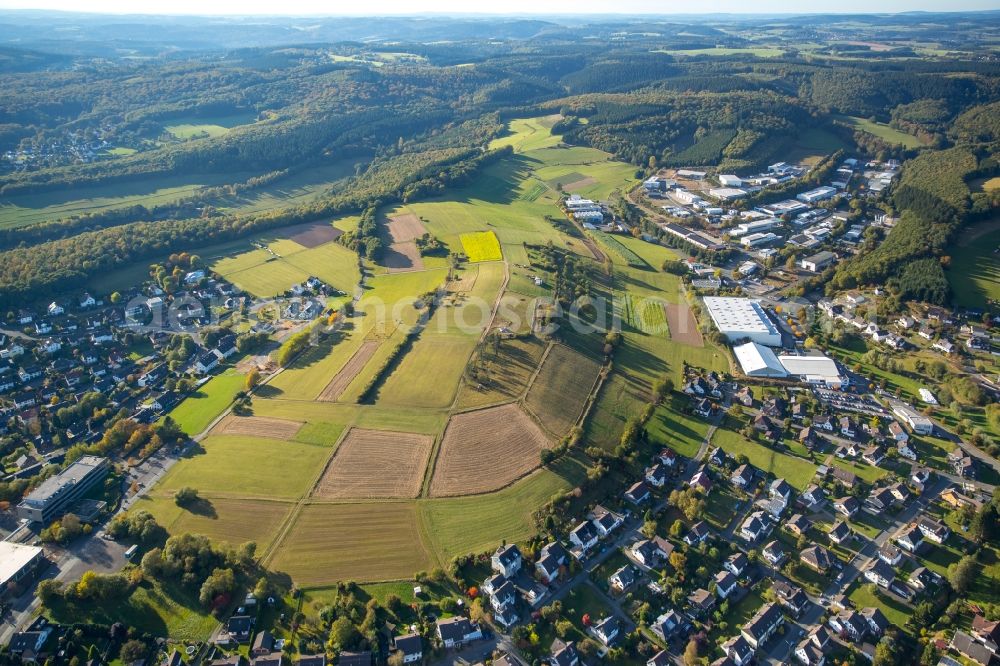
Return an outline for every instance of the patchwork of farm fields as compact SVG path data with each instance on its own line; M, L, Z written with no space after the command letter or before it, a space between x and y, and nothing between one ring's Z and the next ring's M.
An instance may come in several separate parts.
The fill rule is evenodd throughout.
M390 259L363 264L335 239L358 218L284 230L201 253L214 269L255 295L273 296L311 275L360 298L341 330L322 339L255 392L249 416L225 416L200 443L200 450L176 464L137 506L149 509L171 532L194 531L231 543L257 540L266 567L289 576L299 588L326 587L348 579L362 582L408 580L418 571L445 565L457 555L483 552L537 533L533 513L556 494L578 486L586 477L588 458L573 452L540 469L540 453L579 422L602 371L600 333L567 336L563 342L544 341L528 332L534 299L552 295L546 270L537 284L528 245L550 243L576 253L601 271L580 238L561 233L544 217L555 214L559 193L549 183L598 199L634 183L635 168L594 149L564 146L549 130L557 117L512 121L512 133L493 144L514 146L515 156L491 164L468 185L434 199L390 207L378 216L386 243L406 248L426 232L469 260L457 268L432 255L396 273ZM598 444L617 440L624 419L648 397L648 385L666 369L679 368L683 360L718 368L725 363L714 347L684 349L669 339L663 302L683 302L678 278L659 270L674 251L629 237L599 237L616 266L601 288L620 296L626 338L587 429ZM679 448L702 437L701 428L664 406L650 424L656 438ZM210 410L193 403L186 421L203 429L231 402L237 382L225 375ZM181 487L195 487L201 499L196 507L178 508L172 494ZM493 328L508 326L522 337L503 339L482 335L491 320ZM415 330L435 293L439 299L432 318Z

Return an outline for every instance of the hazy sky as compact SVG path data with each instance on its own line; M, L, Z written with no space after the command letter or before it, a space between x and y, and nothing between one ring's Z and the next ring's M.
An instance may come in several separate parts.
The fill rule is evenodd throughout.
M272 0L144 0L138 3L133 0L0 0L0 8L25 8L127 14L273 15L363 15L412 14L429 12L453 14L485 13L494 14L541 14L624 13L644 14L719 13L759 13L856 12L949 11L998 9L997 0L887 0L877 3L866 0L814 0L808 4L781 0L760 0L750 3L740 0L716 0L706 3L696 3L675 0L506 0L498 3L451 0L382 0L378 2L362 2L339 0L286 0L276 3Z

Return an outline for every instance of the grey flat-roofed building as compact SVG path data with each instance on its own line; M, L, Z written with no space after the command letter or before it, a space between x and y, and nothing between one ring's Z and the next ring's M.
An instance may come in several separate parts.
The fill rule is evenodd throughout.
M106 458L94 456L83 456L60 473L46 480L27 496L18 506L18 516L33 522L46 523L67 513L75 502L79 500L109 473L110 465Z
M747 339L765 346L781 346L781 334L768 317L758 302L745 298L723 297L705 297L704 302L709 314L719 331L731 342Z

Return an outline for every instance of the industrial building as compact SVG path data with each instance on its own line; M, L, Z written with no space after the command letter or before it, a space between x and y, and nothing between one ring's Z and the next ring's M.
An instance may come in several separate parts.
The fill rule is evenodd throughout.
M758 302L747 298L723 297L705 297L704 303L713 322L722 335L731 343L747 339L762 345L776 347L781 345L781 334Z
M822 186L800 194L796 198L800 201L809 204L831 198L837 194L836 188L826 186Z
M723 174L718 176L719 183L724 187L741 188L743 183L742 179L737 176L729 174Z
M737 188L730 188L714 188L709 190L708 194L715 199L721 201L731 201L740 199L746 197L747 193L745 190Z
M747 376L756 377L787 377L787 372L771 349L752 341L734 347L734 353L743 371Z
M933 433L934 427L933 422L927 417L904 405L899 405L893 408L893 414L899 419L905 423L917 434L928 435Z
M17 506L18 517L34 522L46 524L70 511L73 505L84 497L87 492L106 477L110 469L110 464L106 458L94 456L83 456L60 473L44 481Z
M821 272L831 265L837 260L837 256L833 253L828 251L822 251L811 256L801 260L801 266L804 270L808 270L812 272Z
M799 356L795 355L783 355L778 357L779 361L789 375L794 376L804 383L820 385L830 388L841 388L849 383L847 378L842 375L836 361L824 355Z
M12 586L31 575L43 557L43 549L39 547L26 545L7 541L0 541L0 597L5 596Z

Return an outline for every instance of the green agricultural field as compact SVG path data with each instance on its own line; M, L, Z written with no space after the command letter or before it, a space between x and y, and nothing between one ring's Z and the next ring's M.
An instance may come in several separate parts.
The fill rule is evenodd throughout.
M0 228L11 228L136 205L142 205L148 208L173 202L196 193L202 187L220 185L244 180L254 174L246 173L211 174L163 176L135 181L33 194L6 196L0 202Z
M748 440L739 433L731 430L721 428L715 432L712 441L713 445L719 446L731 455L746 455L752 465L765 472L784 479L797 490L803 490L814 478L818 466L811 462L773 450L766 445Z
M554 345L546 357L525 398L526 405L549 431L558 436L564 435L575 425L583 410L587 398L598 377L601 367L600 362L562 345Z
M499 242L495 234L491 232L481 232L477 233L461 234L461 243L470 262L498 261L503 259Z
M995 219L964 230L958 243L950 249L951 264L946 272L951 286L954 302L959 306L979 308L987 307L989 303L1000 303L1000 220Z
M305 494L312 485L330 454L330 448L296 442L241 436L211 435L199 443L205 451L182 460L170 469L155 489L154 495L171 494L182 487L194 487L202 496L210 498L223 497L296 498Z
M446 562L457 555L492 550L502 541L513 542L527 538L537 531L531 513L557 493L576 486L585 478L585 465L574 458L568 456L547 469L540 469L506 489L494 493L465 497L420 500L419 504L425 529L441 561Z
M236 546L253 540L258 546L258 553L264 552L271 545L278 534L281 526L291 512L294 505L289 502L265 500L222 498L204 498L195 506L190 509L178 507L172 496L164 497L141 497L134 506L132 510L148 510L170 534L194 533L204 535L212 539Z
M245 376L230 368L214 377L197 389L195 393L185 399L169 414L187 434L193 436L201 433L232 403L237 393L245 388Z
M454 400L459 383L475 344L475 340L466 336L440 335L425 332L413 345L394 369L378 393L377 403L387 405L399 405L413 407L442 408L450 406Z
M621 242L618 237L598 231L590 231L591 235L595 237L601 245L611 252L615 256L613 260L620 260L630 267L641 268L646 267L646 262L634 252Z
M179 140L188 140L209 137L218 137L227 134L231 128L243 125L253 124L256 118L254 113L242 113L210 118L183 118L171 119L168 124L164 124L164 130Z
M370 581L408 579L417 571L430 569L437 565L421 531L417 505L413 502L377 502L365 504L329 504L317 503L305 505L295 518L290 530L267 563L271 570L289 575L301 587L332 585L343 580Z
M493 150L505 147L509 145L518 153L556 146L561 143L561 138L550 131L552 125L560 116L556 115L542 118L514 119L510 122L508 134L491 142L489 149ZM549 118L552 122L546 122Z
M917 137L897 130L885 124L858 117L848 116L838 116L837 118L853 128L873 135L891 144L897 144L909 149L919 148L923 145Z

